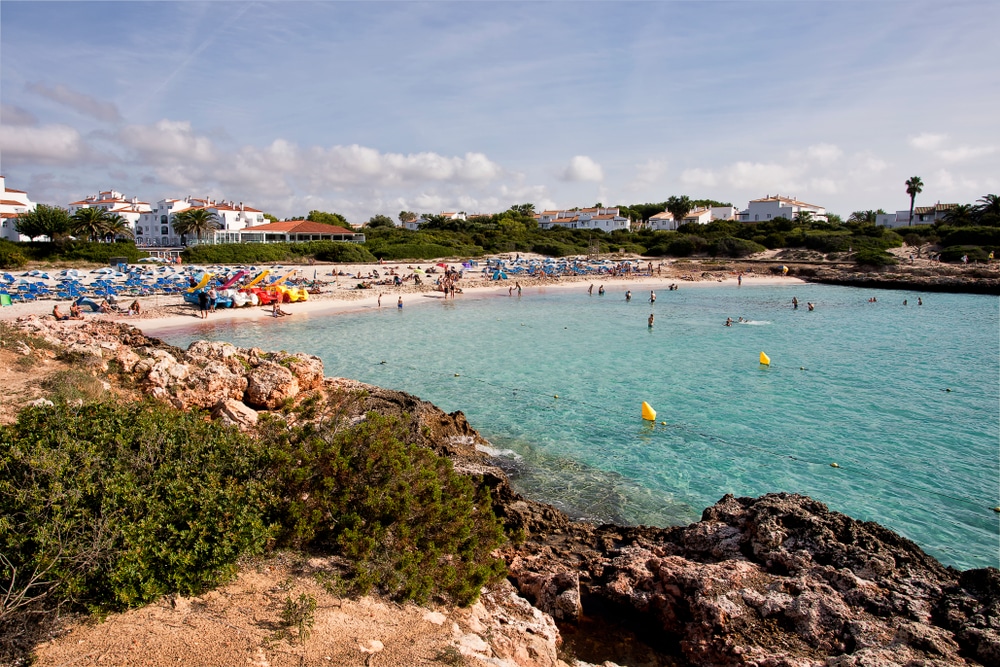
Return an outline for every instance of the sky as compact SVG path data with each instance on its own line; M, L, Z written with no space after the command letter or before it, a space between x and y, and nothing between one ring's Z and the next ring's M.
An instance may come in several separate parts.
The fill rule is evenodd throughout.
M151 203L188 196L237 201L283 218L320 210L340 213L355 224L381 213L397 220L400 211L492 213L529 201L537 210L664 201L673 195L715 199L745 208L748 200L781 193L846 217L858 209L907 210L906 179L918 175L925 184L916 204L969 203L1000 189L1000 2L866 0L534 2L245 2L241 1L61 2L3 0L0 4L0 170L9 188L27 191L32 201L60 206L108 189Z

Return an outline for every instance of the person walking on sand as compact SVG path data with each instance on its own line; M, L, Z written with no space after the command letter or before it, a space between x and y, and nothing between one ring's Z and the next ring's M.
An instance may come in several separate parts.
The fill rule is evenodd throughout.
M381 307L381 303L382 293L379 293L377 300L377 307L379 308Z
M207 319L208 315L209 305L209 300L207 292L201 290L198 294L198 298L199 310L201 319Z
M742 273L738 273L738 287L742 285Z

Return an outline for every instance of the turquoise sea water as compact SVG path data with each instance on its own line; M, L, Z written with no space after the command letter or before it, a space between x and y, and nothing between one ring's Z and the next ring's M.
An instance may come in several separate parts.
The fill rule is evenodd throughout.
M447 411L460 410L497 449L516 486L527 495L554 504L574 516L599 521L672 525L694 521L726 492L749 497L777 490L807 494L855 518L879 522L911 539L946 564L961 568L999 565L1000 517L991 509L1000 504L1000 298L985 296L866 290L817 285L682 287L674 293L660 287L655 305L648 302L648 290L634 289L631 303L624 302L624 287L615 284L605 296L588 295L583 284L571 290L526 289L520 299L500 290L494 295L448 301L409 294L403 311L391 306L357 313L210 324L162 335L166 341L185 346L194 339L227 340L237 345L310 352L324 359L326 372L414 393ZM640 419L642 400L658 410L655 424ZM750 323L723 327L726 317L750 319ZM769 369L757 363L762 350L773 360ZM650 312L656 315L654 328L646 327Z

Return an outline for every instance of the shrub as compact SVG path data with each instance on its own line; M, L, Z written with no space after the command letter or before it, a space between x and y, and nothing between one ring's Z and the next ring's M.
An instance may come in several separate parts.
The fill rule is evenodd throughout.
M432 243L398 243L369 249L373 256L379 259L394 260L427 260L453 256L476 256L482 253L481 248L473 252L466 252L467 248L454 248Z
M434 595L445 596L462 605L474 603L482 586L503 576L503 562L489 555L503 540L500 524L493 512L488 491L476 491L468 478L455 474L449 460L407 440L406 431L398 421L370 412L358 426L343 429L337 415L301 427L268 429L275 456L274 481L284 500L278 511L283 528L282 539L296 546L331 546L352 564L344 582L348 590L363 594L374 588L396 599L424 602Z
M20 268L27 264L28 259L15 244L8 241L0 240L0 269L15 269Z
M705 243L703 238L691 235L681 235L671 241L666 248L666 254L675 257L687 257L701 250Z
M960 227L956 228L942 227L941 232L940 245L944 247L955 246L1000 246L1000 227Z
M0 582L9 590L24 589L33 574L44 574L43 581L51 582L43 592L96 609L115 609L146 603L165 593L197 594L229 577L240 554L261 551L270 533L262 521L265 488L259 479L260 457L252 441L235 430L165 407L145 403L124 405L102 402L74 409L61 402L54 407L26 409L14 424L0 428L0 552L10 561L0 574Z
M857 264L863 266L880 267L894 265L898 263L896 258L883 250L872 248L863 248L854 253L854 259Z
M988 261L988 252L990 251L978 246L966 245L957 245L944 248L940 253L940 259L944 262L961 262L962 256L967 256L969 261L984 262Z
M765 247L752 241L728 236L724 236L716 239L710 242L707 250L713 256L738 257L745 257L765 250Z

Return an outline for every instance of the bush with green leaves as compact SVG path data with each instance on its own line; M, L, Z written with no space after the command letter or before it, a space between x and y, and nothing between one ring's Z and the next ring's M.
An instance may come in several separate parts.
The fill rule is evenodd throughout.
M13 590L47 594L54 600L75 602L97 610L117 609L146 603L166 593L197 594L229 578L239 555L262 552L273 531L265 522L268 494L262 478L262 451L253 440L234 429L205 421L203 416L149 403L130 404L96 403L76 407L60 404L23 410L14 424L0 427L0 552L7 560L0 567L0 597Z
M985 249L979 246L969 245L957 245L944 248L940 252L940 260L943 262L960 263L963 256L967 257L969 262L987 262L990 249Z
M28 261L27 257L15 243L4 240L0 240L0 269L17 269L26 265Z
M764 246L749 240L728 236L716 238L709 242L707 249L712 256L718 256L738 258L746 257L753 254L767 250Z
M872 267L878 267L889 266L898 264L898 260L892 255L882 250L875 248L863 248L854 253L854 260L858 265Z
M364 594L374 589L395 599L422 602L439 595L463 605L476 601L482 586L504 576L504 563L490 555L504 540L501 525L493 511L488 490L475 488L469 479L454 472L450 461L415 443L398 420L369 412L363 421L352 427L344 427L344 419L336 415L290 429L273 423L267 431L275 461L272 476L283 499L277 514L283 527L281 540L292 546L332 549L350 562L350 570L342 581L348 591Z

